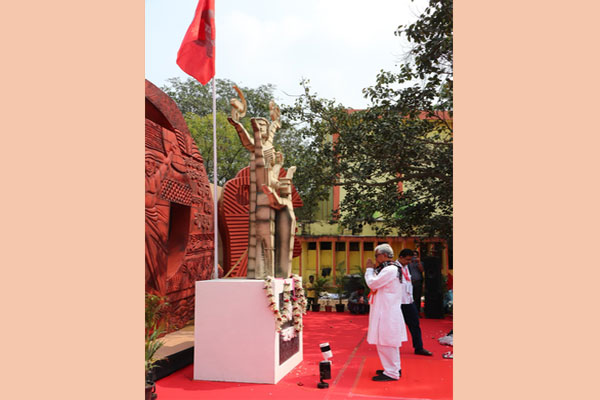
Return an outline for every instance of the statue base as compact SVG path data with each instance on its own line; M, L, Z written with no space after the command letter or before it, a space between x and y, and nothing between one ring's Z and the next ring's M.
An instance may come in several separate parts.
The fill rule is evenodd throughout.
M268 306L264 280L238 279L219 279L217 280L197 281L195 299L194 380L201 380L275 384L303 360L303 347L302 332L296 332L296 337L286 341L276 330L274 313ZM275 279L273 292L278 303L283 292L284 279ZM282 332L292 328L284 328ZM292 279L285 280L292 283Z

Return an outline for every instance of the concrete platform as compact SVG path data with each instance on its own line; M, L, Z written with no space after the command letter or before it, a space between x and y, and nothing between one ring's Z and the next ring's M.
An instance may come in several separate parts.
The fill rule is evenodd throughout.
M163 337L164 344L156 353L158 357L167 357L179 352L190 348L194 346L194 322L192 321L183 328L177 331L168 334Z
M156 380L161 379L193 363L194 351L194 324L193 321L181 329L163 336L164 345L155 353L159 357L167 357L158 362L154 370L154 376Z
M261 280L247 279L222 279L196 282L195 305L195 321L203 321L195 326L194 357L194 380L275 384L303 360L303 343L302 332L295 332L292 322L283 326L282 334L277 332L274 313L269 307L269 300L264 289L265 282ZM281 309L285 283L293 286L293 280L276 278L272 281L273 302ZM284 331L290 333L290 336L284 335Z

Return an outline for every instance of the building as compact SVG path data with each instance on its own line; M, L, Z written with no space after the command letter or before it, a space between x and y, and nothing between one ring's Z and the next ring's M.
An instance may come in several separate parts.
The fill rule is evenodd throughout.
M397 231L386 237L377 236L372 226L365 225L360 233L353 232L345 229L332 218L332 210L337 210L345 195L344 187L335 186L330 189L329 199L320 203L320 207L315 222L308 224L300 224L297 234L301 244L301 255L294 259L293 271L307 279L309 275L334 277L339 272L346 274L361 274L367 259L374 258L374 248L378 245L384 243L390 244L394 250L395 254L406 248L419 250L422 256L437 256L441 264L441 274L446 277L453 274L452 248L442 238L409 237ZM427 118L424 112L420 118ZM399 183L399 190L402 190L402 183ZM449 119L445 112L443 118ZM336 135L331 139L336 140Z

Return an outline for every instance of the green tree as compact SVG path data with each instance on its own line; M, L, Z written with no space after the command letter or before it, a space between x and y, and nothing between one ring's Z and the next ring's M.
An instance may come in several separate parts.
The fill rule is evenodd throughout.
M380 71L374 86L364 89L364 95L373 104L366 110L353 111L329 100L319 98L310 91L309 82L303 80L304 94L295 105L284 110L284 114L298 125L303 136L309 140L312 151L317 153L312 171L322 185L329 181L346 189L346 195L340 205L341 224L357 233L366 224L372 224L379 234L389 233L391 229L398 229L402 235L435 236L452 239L452 92L452 0L432 0L416 22L406 27L399 26L396 35L404 35L413 46L397 72Z
M193 78L188 78L184 81L179 78L171 78L167 80L168 84L160 88L174 100L184 115L190 112L200 116L208 115L212 113L212 84L202 85ZM276 87L270 83L254 88L245 87L237 85L243 92L248 103L248 107L247 116L269 118L269 101L274 98L273 93ZM238 96L233 87L236 83L228 79L216 79L215 83L216 101L217 111L229 114L231 107L229 103L230 99Z
M217 111L217 155L218 159L217 172L218 184L221 186L234 177L242 169L248 165L249 161L249 156L247 150L242 146L235 128L229 124L226 113ZM184 115L189 130L203 157L209 179L212 181L213 177L213 118L212 113L202 116L189 112Z
M319 202L327 198L330 190L331 182L326 176L314 174L320 169L316 166L320 161L321 156L308 139L303 135L303 131L284 122L282 129L275 136L274 144L275 148L283 153L285 157L284 163L285 167L296 166L297 168L293 178L293 183L300 195L303 202L303 206L295 211L296 217L300 223L307 223L314 222L316 213L318 209Z

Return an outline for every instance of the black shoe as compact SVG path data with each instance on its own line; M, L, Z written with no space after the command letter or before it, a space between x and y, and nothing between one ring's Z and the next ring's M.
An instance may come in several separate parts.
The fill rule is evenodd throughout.
M383 375L384 370L376 370L376 374L379 375ZM401 377L401 370L399 370L398 373L399 373L399 377Z
M371 378L373 379L371 380L376 381L396 381L399 379L396 379L389 377L386 375L377 375Z
M421 349L415 350L415 354L420 355L428 356L432 356L433 353L423 348Z

